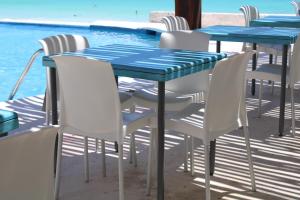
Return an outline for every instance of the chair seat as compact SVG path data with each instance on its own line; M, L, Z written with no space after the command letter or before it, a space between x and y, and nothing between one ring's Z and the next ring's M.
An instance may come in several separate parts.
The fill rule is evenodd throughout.
M166 123L166 128L168 129L175 130L179 132L187 133L191 136L198 138L204 141L210 140L210 141L215 139L225 133L228 133L239 128L240 126L239 122L234 123L229 125L228 126L225 130L214 131L207 135L206 131L203 126L204 122L205 107L205 103L191 103L191 104L181 111L167 118Z
M203 136L202 132L204 131L203 126L203 122L205 110L205 104L203 103L192 103L180 112L176 112L176 114L169 116L168 117L166 121L166 128L169 129L175 130L179 132L188 133L192 136L197 138L204 139L202 136Z
M15 129L19 127L18 117L17 113L11 111L1 110L0 111L0 137L3 134Z
M281 73L282 67L281 65L271 64L262 64L264 65L260 65L255 71L248 71L246 76L247 76L248 79L252 79L267 80L277 81L281 81ZM288 75L288 72L287 73Z
M165 109L169 111L176 111L184 109L187 106L191 103L192 103L192 95L183 95L176 93L168 91L166 91L165 94ZM157 88L153 88L149 89L145 89L139 90L134 92L133 96L134 102L138 105L156 109L157 107L158 96L157 95Z

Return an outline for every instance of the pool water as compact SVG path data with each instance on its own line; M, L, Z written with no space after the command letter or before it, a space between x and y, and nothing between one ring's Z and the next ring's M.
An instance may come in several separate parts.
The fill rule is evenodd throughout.
M36 25L0 24L0 81L0 101L6 101L14 85L20 76L24 68L32 54L41 47L38 40L48 36L60 34L77 34L85 36L89 41L91 47L117 43L120 44L132 44L146 46L158 46L159 40L159 35L148 34L144 31L132 31L120 29L96 28L95 29L75 27L50 26ZM44 94L45 90L45 69L42 65L42 54L35 62L32 67L25 80L21 86L14 99L41 94Z
M80 21L111 20L140 21L149 21L149 13L152 11L174 11L175 5L175 0L91 0L66 0L62 1L44 0L1 0L0 13L0 18L34 19L47 20L53 19L57 20ZM215 1L209 0L202 0L202 4L203 12L240 13L239 8L243 5L252 5L258 7L261 13L267 13L278 14L282 13L289 14L294 14L294 9L291 4L291 0L219 0Z

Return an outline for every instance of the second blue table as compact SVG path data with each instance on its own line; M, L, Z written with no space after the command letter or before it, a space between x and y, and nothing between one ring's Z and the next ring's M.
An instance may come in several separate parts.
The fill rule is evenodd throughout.
M284 131L284 121L285 107L286 85L286 74L287 70L288 50L291 44L294 44L296 41L300 32L300 29L290 28L282 28L260 27L255 27L233 26L213 26L201 29L196 30L202 32L203 32L211 35L211 39L217 41L217 52L220 52L221 45L221 41L242 42L253 43L253 49L256 50L256 44L262 44L260 43L282 45L283 54L282 57L282 61L281 84L280 107L279 126L279 135L282 136ZM257 63L256 59L256 55L253 55L252 69L255 70ZM252 88L255 88L255 83L253 80Z
M269 16L262 18L250 21L250 26L255 27L279 27L296 28L300 28L300 17L298 16Z

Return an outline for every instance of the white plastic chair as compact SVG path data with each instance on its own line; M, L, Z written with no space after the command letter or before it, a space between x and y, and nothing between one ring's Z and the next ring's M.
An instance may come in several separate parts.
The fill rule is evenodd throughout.
M64 34L62 35L50 36L40 40L39 41L43 48L45 56L49 56L66 52L72 52L82 50L86 48L89 48L89 43L87 39L83 36L79 35L70 35ZM51 105L49 90L50 85L49 80L50 80L49 76L49 70L47 67L47 79L46 100L46 124L50 125L49 124ZM133 102L129 93L124 92L120 92L121 108L124 109L130 108L133 106ZM56 88L59 90L59 87Z
M300 2L296 1L291 1L291 4L294 6L295 10L296 16L299 16L300 14Z
M201 139L204 143L205 161L205 176L206 200L210 200L210 164L209 160L210 142L223 135L243 127L246 143L252 187L253 192L255 189L255 181L251 155L247 116L245 104L245 71L250 58L252 54L249 52L233 56L225 60L219 61L216 65L213 71L206 103L194 103L183 110L170 117L166 121L166 128L187 134L193 137Z
M50 36L40 40L39 41L43 49L44 53L45 56L49 56L66 52L70 52L84 49L89 47L89 44L86 38L82 36L78 35L67 35L63 34L63 35ZM50 72L48 68L47 69L47 84L45 96L45 101L44 99L45 104L46 120L46 124L49 125L50 123L51 108L50 89ZM58 86L57 89L59 90Z
M45 56L49 56L57 54L59 54L67 52L72 52L82 50L89 47L90 46L88 41L84 36L78 35L68 35L64 34L62 35L50 36L39 41L43 48ZM49 125L50 123L51 104L51 100L50 96L51 96L49 88L50 88L50 77L49 70L47 67L47 83L46 96L45 100L46 104L45 108L46 114L46 124ZM126 92L120 92L121 109L124 109L133 108L133 101L131 97L131 94ZM133 152L133 149L131 155L132 153L131 160L133 155L135 163L136 166L136 155L134 150ZM132 148L135 150L135 141L133 136L132 139L132 144L133 142ZM98 143L99 145L98 139L96 139L96 153L98 150ZM57 87L58 93L59 95L59 87ZM58 80L57 78L57 82L59 82Z
M161 21L164 25L165 24L167 31L175 31L186 30L190 30L189 25L187 21L184 17L174 16L165 16L167 17L163 17Z
M55 140L57 132L57 128L44 128L42 129L37 129L4 137L0 139L0 158L1 162L0 169L0 199L5 200L54 200L54 176L53 178Z
M149 112L139 113L123 113L122 115L119 95L112 68L109 63L88 59L82 57L64 56L54 56L53 58L56 63L58 72L60 87L60 98L61 111L58 148L56 178L55 197L58 198L59 190L61 161L63 137L64 132L84 136L85 181L89 181L88 148L88 142L87 137L98 138L102 140L102 153L103 175L105 176L106 172L105 161L105 140L113 141L117 141L119 145L119 199L124 200L123 171L123 140L126 135L133 132L138 129L143 127L149 123Z
M293 48L293 51L290 64L290 67L287 68L287 81L290 86L291 90L291 97L292 117L292 132L294 136L295 134L295 118L294 97L294 92L295 84L300 81L300 43L299 35L297 40ZM263 80L271 80L277 82L281 82L281 73L282 67L281 65L271 64L263 64L258 67L255 71L251 71L247 72L247 78L250 79L259 79L260 81L259 101L259 105L258 110L259 116L261 116L261 104L262 98Z
M248 27L250 26L250 22L253 20L261 18L260 17L259 12L257 8L252 6L247 5L240 7L240 11L243 13L245 21L245 26ZM260 44L258 44L257 49L258 52L263 52L274 55L274 58L275 62L273 63L277 63L277 57L282 54L282 46L278 45ZM252 45L245 43L243 45L242 51L250 50L252 49ZM259 54L256 55L259 56Z

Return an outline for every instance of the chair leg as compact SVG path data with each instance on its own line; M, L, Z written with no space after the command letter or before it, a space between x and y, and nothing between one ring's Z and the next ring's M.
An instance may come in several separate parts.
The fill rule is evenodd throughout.
M119 146L119 157L118 161L119 165L119 200L124 200L124 182L123 165L123 144L120 143Z
M295 86L291 85L291 105L292 121L292 133L294 137L295 135L295 107L294 92L294 87Z
M260 55L260 52L257 52L256 55L256 60L258 60Z
M84 137L84 161L85 177L85 182L89 182L89 169L88 154L88 137Z
M129 163L132 164L133 162L133 153L134 149L133 151L132 137L133 137L131 134L130 139L129 154Z
M277 64L278 61L278 57L276 53L274 56L274 64Z
M274 87L275 83L276 82L272 81L271 88L271 94L273 97L274 93Z
M242 51L246 51L246 43L243 43L242 50Z
M190 159L191 167L191 175L194 176L194 137L191 136L191 155Z
M58 144L57 155L56 170L55 187L55 199L57 200L59 197L60 181L61 165L62 151L63 137L63 133L60 133L59 131L58 138Z
M137 167L137 159L136 148L135 137L135 133L132 133L131 138L131 148L130 146L131 154L130 152L131 158L131 164L132 162L132 158L133 160L134 167Z
M263 80L260 80L260 84L259 97L258 113L258 117L261 117L261 109L262 99L263 85Z
M202 101L205 101L206 103L207 97L207 92L203 91L202 93L203 97L202 96Z
M105 145L105 140L101 140L101 146L102 160L102 171L103 177L106 177L106 160Z
M97 137L95 140L95 152L97 153L99 149L99 141Z
M288 55L288 66L291 66L292 54L291 46L289 46Z
M206 196L205 200L209 200L211 199L210 188L210 158L209 160L210 152L210 143L208 140L207 144L204 144L205 161L205 196Z
M146 191L146 195L150 197L152 184L153 168L153 164L155 163L155 155L156 143L157 129L153 128L150 135L150 143L148 155L147 172L147 178Z
M256 191L255 176L254 172L252 159L251 152L250 143L250 139L248 127L245 126L243 127L244 133L246 146L248 159L250 174L251 181L252 191Z
M188 158L189 148L188 141L189 143L188 137L185 133L184 136L184 172L188 172Z
M134 163L134 167L137 167L137 161L136 148L135 139L135 135L133 132L130 138L129 157L129 162L130 164ZM135 106L133 106L129 108L130 112L131 113L135 112Z
M45 117L46 125L50 125L50 121L51 117L50 112L51 108L50 110L50 100L49 95L50 97L48 89L46 89L44 100L45 106Z

